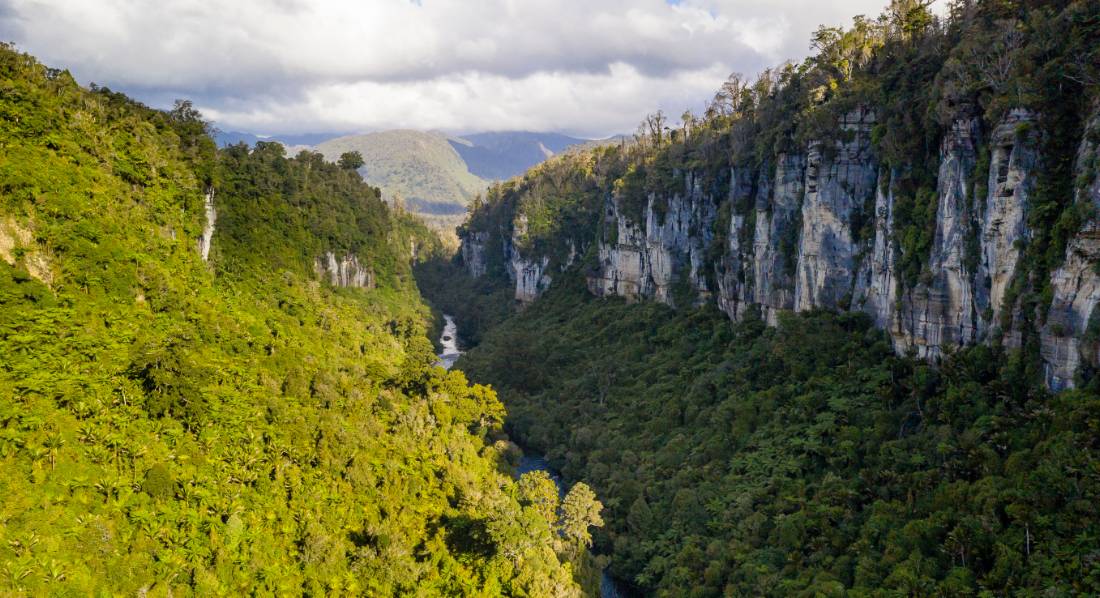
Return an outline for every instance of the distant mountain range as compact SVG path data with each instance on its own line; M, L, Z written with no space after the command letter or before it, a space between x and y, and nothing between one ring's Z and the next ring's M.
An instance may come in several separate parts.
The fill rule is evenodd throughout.
M252 145L259 141L276 141L285 144L293 154L303 147L313 148L333 160L346 151L360 151L366 163L360 171L365 180L381 189L388 200L399 196L409 210L432 217L447 218L464 214L468 203L494 180L504 180L520 175L533 166L567 149L612 141L616 139L595 141L554 133L541 133L520 131L479 133L460 136L449 136L441 132L426 132L411 130L391 130L371 133L340 136L331 134L305 134L264 137L242 132L217 132L214 137L220 147L241 142Z
M504 180L521 174L531 167L572 146L585 143L589 140L553 133L513 132L493 132L473 134L449 139L450 144L465 162L471 173L488 180Z
M262 137L250 133L235 131L226 132L216 131L213 137L220 148L244 142L249 145L253 145L258 141L276 141L288 146L313 146L324 141L339 136L339 134L327 133L312 133L281 135L269 137Z

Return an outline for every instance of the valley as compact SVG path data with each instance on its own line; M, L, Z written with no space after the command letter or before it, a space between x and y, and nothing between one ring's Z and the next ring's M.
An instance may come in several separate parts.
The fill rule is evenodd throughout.
M748 77L734 73L673 118L658 108L723 67L714 47L733 34L747 65L790 49L769 17L746 21L701 3L629 3L628 19L597 5L564 32L547 16L573 17L565 7L510 2L496 17L546 21L488 31L484 6L419 3L356 7L374 18L351 19L329 4L270 5L271 40L242 4L213 52L180 57L212 8L199 2L154 45L181 67L163 74L138 49L139 27L117 66L117 81L155 98L189 84L211 111L185 99L153 107L0 43L0 496L0 595L682 597L1094 596L1100 593L1100 7L1092 0L888 0L879 13L812 30L809 52ZM608 137L639 95L655 103L633 135ZM39 6L19 4L0 14L0 31L22 36ZM94 4L86 16L122 23L136 16ZM64 54L80 36L66 32L42 50ZM262 136L244 130L373 131ZM777 37L772 44L736 32L747 23ZM777 1L784 28L806 17ZM205 113L239 124L221 133ZM424 129L400 128L415 108Z

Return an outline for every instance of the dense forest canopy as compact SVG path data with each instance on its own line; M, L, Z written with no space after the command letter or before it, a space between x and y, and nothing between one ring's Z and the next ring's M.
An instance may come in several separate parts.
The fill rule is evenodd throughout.
M632 139L566 152L484 192L459 230L464 250L452 259L435 233L361 178L365 150L347 145L289 155L278 142L215 148L209 124L187 100L160 112L103 87L80 88L68 73L0 44L0 496L0 594L158 595L576 596L595 593L600 564L639 594L662 596L1057 596L1100 595L1100 309L1084 319L1071 391L1055 392L1045 382L1041 335L1052 331L1053 279L1079 241L1100 231L1100 184L1100 4L1092 0L955 0L938 16L926 0L891 0L884 14L814 31L809 59L725 81L702 114L649 115ZM989 342L946 344L934 360L896 350L894 335L842 293L830 309L726 309L714 297L720 277L745 285L747 267L724 263L732 246L755 252L757 218L774 218L776 205L758 200L792 155L815 152L823 165L863 134L881 179L846 212L845 232L862 261L879 229L878 197L890 196L890 256L897 306L932 287L941 213L940 166L951 153L943 141L963 121L974 124L974 163L959 184L967 218L1001 178L993 153L1025 144L1038 156L1014 268ZM620 243L640 255L650 229L663 227L691 193L713 202L716 214L674 233L707 240L701 252L682 259L666 296L598 294L592 282ZM441 311L456 317L467 352L450 372L438 367L431 340ZM783 294L802 258L800 211L792 210L772 271ZM521 451L510 438L545 457L572 487L564 493L546 471L514 476ZM969 221L958 271L980 272L981 234ZM1083 279L1098 273L1095 259L1077 274Z
M1074 391L1052 396L1024 376L1017 360L983 347L962 351L937 368L895 355L863 314L793 314L771 329L755 318L733 326L714 308L676 311L663 305L591 298L575 278L487 333L480 345L457 363L472 379L492 384L509 407L508 429L530 449L545 453L567 478L589 482L606 506L607 531L596 536L597 550L612 554L611 571L649 595L861 596L1022 595L1047 590L1059 595L1089 595L1100 591L1097 562L1100 494L1100 401L1094 392Z
M392 209L353 171L359 160L351 153L335 164L310 151L288 158L278 143L215 150L207 125L189 102L160 113L104 88L81 89L70 77L6 46L0 48L0 491L0 593L18 595L223 595L244 594L577 596L593 574L585 550L593 498L568 517L547 509L540 494L512 480L515 450L500 430L505 411L492 390L438 368L426 332L432 314L419 298L411 264L439 251L439 240L414 218ZM331 283L324 255L366 271L356 287ZM213 233L210 252L199 252L200 238Z
M648 596L916 596L1091 595L1100 592L1100 514L1098 366L1094 356L1100 318L1088 319L1075 391L1055 393L1044 387L1039 330L1048 331L1053 277L1075 236L1089 237L1097 217L1091 197L1098 166L1093 157L1100 97L1100 6L1091 1L953 1L941 17L920 0L894 0L879 18L857 17L849 28L822 27L812 36L813 57L766 71L755 79L732 75L701 114L648 116L631 142L559 157L490 189L461 228L465 252L451 263L418 266L421 287L434 304L454 314L471 351L457 363L472 379L495 387L511 414L505 425L521 444L546 454L567 479L588 482L608 507L595 549L612 556L611 572ZM844 119L869 123L869 146L889 185L898 300L930 284L940 208L939 167L946 151L942 142L959 120L976 123L976 164L961 196L985 198L991 156L990 133L1017 114L1030 115L1011 126L1005 143L1033 143L1040 158L1024 217L1028 236L1017 243L1021 255L990 343L945 348L934 364L895 352L887 335L845 297L833 309L780 314L766 323L758 305L723 315L715 306L717 267L731 246L754 250L755 220L775 207L758 201L760 182L775 180L782 158L812 149L827 156L858 133ZM703 258L683 265L666 305L592 296L593 273L606 266L609 248L642 253L677 198L695 186L719 204L711 229L684 233L709 240ZM875 192L851 210L851 245L865 248L876 238ZM775 275L790 277L800 258L798 211L790 235L779 239ZM979 231L974 230L960 257L962 271L977 271ZM639 226L639 236L622 241L623 221Z

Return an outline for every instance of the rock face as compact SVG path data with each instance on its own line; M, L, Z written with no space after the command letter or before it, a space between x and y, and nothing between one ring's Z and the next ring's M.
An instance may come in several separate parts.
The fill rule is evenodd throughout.
M941 145L937 190L937 205L934 241L928 263L929 276L905 294L901 311L891 331L897 346L904 349L914 348L918 356L926 358L940 358L944 347L976 343L981 327L975 295L975 276L976 252L971 241L978 233L973 183L981 132L976 118L956 120Z
M469 275L474 278L478 278L484 275L487 271L486 248L489 238L489 232L470 232L462 237L461 242L461 253L464 265Z
M214 203L214 191L211 187L207 192L204 199L204 203L205 223L203 232L199 240L199 251L203 261L208 261L209 253L212 246L212 241L215 230L217 215Z
M857 303L852 308L859 308L868 313L879 328L889 330L893 338L898 341L898 330L894 319L897 301L896 242L894 238L894 197L893 174L880 173L879 183L876 187L875 203L873 217L875 238L857 277Z
M356 255L347 255L339 260L333 252L326 252L323 256L315 259L314 268L318 276L327 278L332 285L337 287L360 288L374 288L374 274L367 268L361 265Z
M648 257L645 252L646 244L645 236L640 227L628 220L619 208L620 200L616 197L608 197L605 202L604 215L604 225L613 231L612 236L614 240L607 242L601 239L598 245L598 265L587 276L587 286L592 293L598 296L618 295L631 300L653 295L652 282L649 272Z
M502 240L506 274L515 286L514 299L521 304L527 304L538 298L549 286L552 280L547 271L550 261L549 256L542 256L531 259L525 258L519 249L521 245L521 239L527 235L527 217L520 214L513 223L512 234Z
M873 113L858 110L844 117L840 124L841 130L851 136L851 141L838 141L828 154L823 143L812 143L807 160L805 190L802 206L802 227L799 248L794 303L795 310L802 311L819 307L847 309L850 305L857 264L856 259L859 248L854 239L854 220L874 196L878 168L870 149L870 131L875 121Z
M1089 219L1068 245L1064 263L1051 276L1053 299L1041 332L1041 350L1045 363L1045 375L1048 386L1057 390L1073 386L1075 376L1083 366L1094 369L1100 364L1100 318L1096 309L1100 296L1100 193L1100 176L1095 175L1100 168L1100 148L1086 136L1077 153L1075 171L1087 184L1077 191L1076 202L1090 213ZM1088 132L1100 131L1100 109L1089 123Z
M716 299L720 309L735 319L743 316L744 310L753 305L753 279L752 275L754 248L748 220L755 207L758 194L766 197L768 190L767 180L760 176L756 182L758 190L754 192L753 171L743 168L732 168L730 175L729 201L731 208L731 216L725 234L724 254L719 257L714 267L717 286ZM706 294L701 294L700 299L706 298Z
M902 170L880 167L871 139L876 115L859 108L840 119L836 139L809 143L802 152L781 153L757 167L734 165L725 171L673 172L676 188L665 192L649 189L642 209L616 187L604 194L596 252L580 263L592 294L658 301L678 307L712 301L735 321L757 312L770 324L777 324L779 312L819 309L862 311L890 335L896 351L936 361L953 347L998 341L1009 348L1021 346L1026 318L1017 295L1033 283L1018 275L1023 249L1032 237L1027 222L1036 175L1041 165L1034 114L1015 109L987 132L978 118L961 113L941 140L935 192L915 193ZM1069 244L1063 265L1051 274L1052 304L1039 312L1041 350L1051 388L1071 387L1082 368L1100 370L1100 316L1094 314L1100 295L1100 150L1089 138L1100 131L1099 107L1077 154L1078 190L1076 200L1087 223ZM533 302L550 284L547 256L521 255L515 248L526 227L521 218L515 218L515 232L503 242L504 259L519 302ZM935 220L927 255L919 256L920 272L914 272L912 256L906 256L899 228L916 224L911 215L914 203L935 201ZM471 275L483 275L487 237L478 230L463 238L463 256ZM584 239L572 239L568 247L585 247Z
M980 308L990 313L989 325L996 327L1000 325L1006 290L1012 282L1023 245L1031 237L1026 225L1028 198L1033 186L1032 173L1037 163L1037 156L1034 146L1034 136L1031 132L1032 115L1022 110L1015 110L994 130L991 140L991 163L988 182L988 195L984 203L981 221L981 260L978 273L979 281L977 297Z
M773 325L777 322L776 316L779 311L794 309L794 275L797 265L797 249L801 223L801 204L804 190L806 159L803 155L780 154L777 159L773 186L762 185L754 208L756 213L753 262L754 302L759 305L766 321Z
M674 304L674 287L682 283L693 295L705 297L709 290L706 278L705 250L713 237L713 226L718 204L711 195L704 193L700 180L691 172L683 175L683 190L663 197L651 192L646 202L644 223L636 224L621 210L622 199L613 195L605 203L604 225L613 229L612 241L599 241L597 266L589 275L588 288L598 296L617 295L632 299L654 299L670 305Z

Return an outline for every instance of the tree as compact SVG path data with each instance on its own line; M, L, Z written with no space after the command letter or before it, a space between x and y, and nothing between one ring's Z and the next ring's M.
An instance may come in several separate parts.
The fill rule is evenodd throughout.
M556 485L545 470L529 471L522 475L518 484L521 503L532 507L551 524L556 520L556 514L559 504L559 493Z
M172 118L178 122L185 123L201 123L204 127L208 124L203 120L201 112L195 108L191 100L181 99L176 99L173 108L169 113Z
M562 533L573 546L575 551L582 547L590 547L592 541L589 527L601 527L605 524L600 514L603 507L593 491L584 482L578 482L569 491L562 504L562 512L559 526Z
M338 164L342 169L355 170L365 165L365 161L362 155L359 151L351 151L342 153L338 161Z
M742 74L734 72L730 74L726 81L724 82L714 96L712 106L720 115L735 115L742 95L746 88L745 80Z

